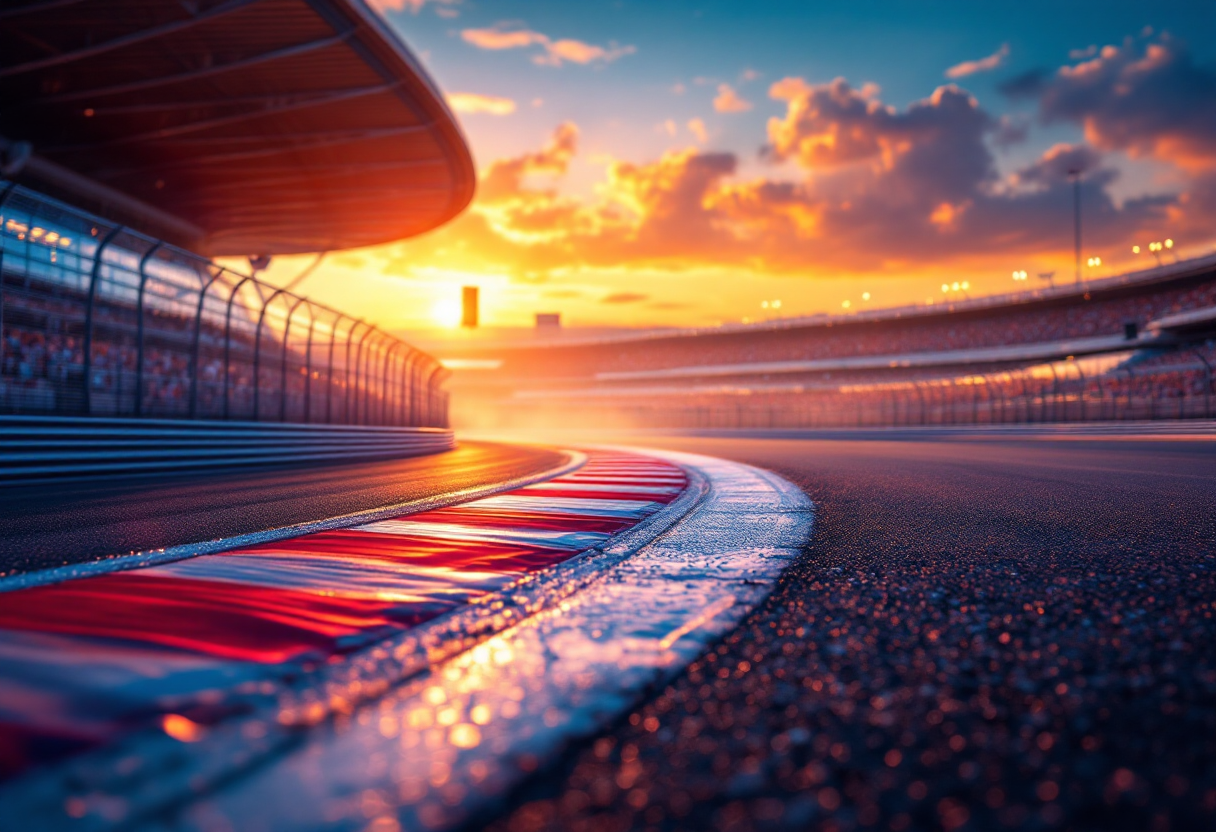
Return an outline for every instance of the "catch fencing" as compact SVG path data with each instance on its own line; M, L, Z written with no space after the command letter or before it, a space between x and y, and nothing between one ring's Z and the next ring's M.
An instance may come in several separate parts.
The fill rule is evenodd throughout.
M448 398L441 385L448 373L436 359L370 324L125 227L111 223L13 183L0 181L0 413L425 427L447 427Z

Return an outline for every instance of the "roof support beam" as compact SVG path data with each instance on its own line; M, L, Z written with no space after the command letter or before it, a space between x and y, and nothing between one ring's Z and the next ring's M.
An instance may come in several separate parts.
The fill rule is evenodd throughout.
M282 195L276 194L269 200L253 199L246 210L252 212L265 212L268 203L271 208L296 207L305 207L348 202L366 202L367 188L337 190L326 188L323 193L307 195L291 194ZM448 188L431 187L433 188L401 188L377 189L376 194L380 197L409 197L432 194L448 194ZM208 200L205 196L201 199L177 203L184 207L188 206L193 210L205 210L210 202L231 205L231 199L221 197L216 200ZM239 209L230 209L222 212L224 216L233 216L242 213Z
M253 150L207 155L202 153L173 161L146 166L105 171L99 171L99 175L109 179L174 169L198 167L248 159L271 157L283 154L318 149L361 141L427 132L432 125L414 125L394 128L380 128L359 132L304 134L280 137L281 143L275 146ZM221 143L221 140L198 140L184 144ZM292 144L292 139L310 139L314 140Z
M178 20L123 35L104 42L40 59L0 69L0 78L59 66L167 35L179 32L253 4L261 0L228 0L214 8L183 20Z
M104 142L44 147L45 152L65 152L77 150L88 150L163 140L190 133L238 123L276 114L350 100L389 91L394 88L395 84L384 84L368 87L356 88L318 95L300 96L275 106L268 106L242 113L216 117L142 133L135 133ZM221 98L210 102L210 107L228 103ZM252 141L265 141L265 137L247 137ZM215 137L223 141L233 141L233 137Z
M231 191L246 191L254 187L276 187L284 185L300 185L300 176L298 167L264 167L240 168L240 181L227 181L208 183L208 193ZM320 165L308 165L309 177L324 177L331 178L445 165L445 161L438 159L425 159L381 162Z
M42 13L77 4L84 0L35 0L24 5L2 9L0 9L0 19L12 18L31 13Z
M172 75L158 76L127 83L51 95L34 102L39 105L45 105L138 92L182 82L198 80L324 49L344 42L351 36L353 29L339 34L275 50L222 64L210 66Z

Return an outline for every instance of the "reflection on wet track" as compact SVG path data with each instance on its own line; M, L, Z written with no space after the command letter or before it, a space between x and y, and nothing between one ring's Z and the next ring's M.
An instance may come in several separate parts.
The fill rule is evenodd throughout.
M249 696L269 691L268 683L353 652L498 591L524 575L565 560L639 522L676 497L687 483L678 467L652 458L597 451L575 472L508 493L434 511L146 568L4 593L0 611L0 776L7 777L153 724L182 741L240 708L231 692Z

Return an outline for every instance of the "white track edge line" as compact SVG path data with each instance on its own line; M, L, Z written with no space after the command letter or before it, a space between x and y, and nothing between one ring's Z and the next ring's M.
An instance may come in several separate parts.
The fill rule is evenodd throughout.
M772 473L744 465L693 455L630 449L670 461L702 476L710 486L687 516L640 547L604 546L605 551L623 556L559 603L438 664L336 725L320 726L296 749L179 812L138 827L147 830L202 830L219 817L267 830L344 832L365 829L372 820L350 796L375 792L386 828L451 828L488 818L536 768L554 760L574 743L598 734L733 628L769 595L781 574L811 537L814 505L799 488ZM436 769L446 773L438 786L430 781Z

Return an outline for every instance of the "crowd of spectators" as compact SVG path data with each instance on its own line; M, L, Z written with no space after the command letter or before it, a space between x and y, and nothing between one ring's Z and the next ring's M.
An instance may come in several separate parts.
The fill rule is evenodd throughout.
M1189 285L1147 286L1129 295L1121 293L1032 302L978 311L942 312L909 317L783 326L768 325L728 332L658 336L651 338L583 345L533 346L499 350L487 357L503 359L503 377L571 379L591 377L598 373L640 371L681 367L904 354L1052 342L1091 337L1124 335L1126 324L1135 324L1139 332L1150 322L1178 312L1216 306L1216 273Z
M676 388L656 390L653 395L579 396L514 401L505 407L504 425L532 426L569 424L662 427L803 427L1044 422L1125 419L1216 417L1216 340L1167 350L1141 350L1084 371L1072 361L945 377L931 369L902 369L837 377L836 384L820 381L777 386L741 384L694 388L683 394Z
M228 372L225 380L225 332L221 323L206 321L199 330L197 381L193 369L195 324L191 318L146 308L141 369L135 307L109 300L95 304L91 358L88 369L89 411L95 415L134 415L138 390L141 415L214 417L253 418L255 403L253 330L246 319L232 326L228 352ZM85 299L55 286L5 280L0 330L0 412L77 414L84 411L85 335ZM312 357L320 366L309 367L305 350L294 345L287 353L287 371L284 378L282 341L268 326L264 329L259 372L259 407L264 416L302 420L307 408L319 419L329 411L344 420L348 405L345 351L337 349L332 383L317 350ZM380 406L380 398L375 396L372 406Z

